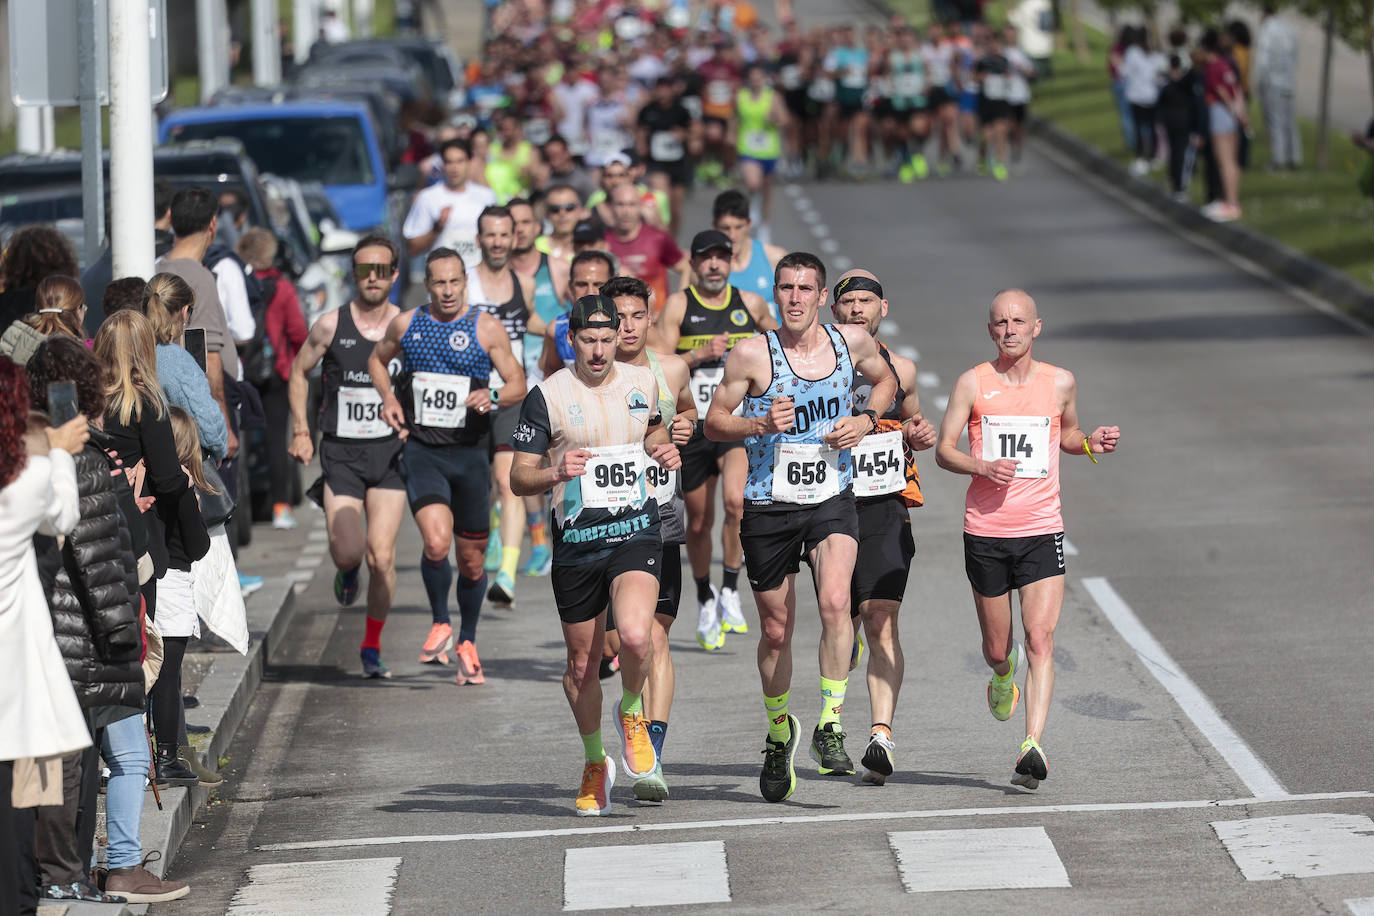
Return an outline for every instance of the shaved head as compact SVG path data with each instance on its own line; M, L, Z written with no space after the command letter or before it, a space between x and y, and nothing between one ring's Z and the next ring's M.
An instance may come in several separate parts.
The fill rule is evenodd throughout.
M888 305L883 293L881 283L873 273L864 269L856 268L847 271L836 281L831 306L836 322L843 324L856 324L864 326L871 336L876 337L882 321L888 313Z
M854 268L847 271L840 276L837 281L837 285L846 278L855 277L862 277L873 280L877 283L878 279L871 271L860 268Z
M1038 319L1038 311L1035 301L1031 295L1021 288L1008 288L1000 291L994 296L990 308L989 317L991 321L1000 306L1020 305L1029 310L1029 319L1033 321Z

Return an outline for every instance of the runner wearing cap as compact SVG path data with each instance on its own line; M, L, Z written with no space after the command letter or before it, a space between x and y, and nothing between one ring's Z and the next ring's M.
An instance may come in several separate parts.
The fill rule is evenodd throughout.
M603 246L605 231L603 226L596 220L580 220L575 226L572 235L574 256L585 251L599 249Z
M434 622L421 654L421 661L439 661L446 654L449 625L448 594L453 578L449 547L456 542L459 570L456 596L461 618L456 642L457 684L482 684L485 680L475 646L476 628L486 587L483 559L488 534L491 477L488 448L492 401L488 385L493 369L506 381L504 390L512 401L525 395L525 377L500 320L468 303L466 274L461 257L453 249L438 249L426 256L425 272L429 303L400 313L388 326L385 336L374 348L367 367L382 401L381 418L404 438L403 459L409 503L424 541L421 571ZM399 356L405 369L394 389L387 366Z
M867 330L849 325L822 325L818 316L827 296L824 264L811 253L792 252L777 267L776 295L783 314L783 328L740 342L731 353L706 418L706 433L714 442L744 439L749 468L740 533L761 625L758 660L769 727L759 791L767 801L782 801L795 790L794 759L800 736L800 722L789 712L796 574L803 558L810 564L822 625L819 653L822 711L810 745L820 775L853 773L853 765L845 751L840 716L846 691L853 630L850 614L850 584L856 559L858 526L854 502L850 449L878 425L872 407L854 416L852 395L860 375L871 384L870 402L886 405L894 398L897 382Z
M1080 427L1076 404L1076 382L1072 372L1032 359L1032 346L1043 328L1033 298L1021 289L999 291L990 308L988 332L998 350L997 358L967 371L956 381L939 432L936 461L942 468L972 477L966 496L964 529L965 563L981 630L983 659L993 671L987 687L987 704L994 718L1004 722L1012 716L1021 693L1013 679L1024 661L1029 662L1026 684L1026 732L1014 768L1013 783L1034 790L1047 775L1047 761L1041 745L1054 686L1054 633L1062 607L1065 577L1059 471L1060 453L1092 456L1115 451L1120 437L1119 426L1099 427L1089 434ZM1017 589L1026 644L1015 643L1010 592ZM970 448L965 453L957 446L966 426Z
M572 300L599 293L602 287L616 272L614 260L607 252L594 248L589 248L580 252L574 257L570 269L569 293ZM559 369L572 367L574 358L568 331L568 315L565 311L550 323L544 334L543 347L540 357L540 366L543 376L551 375Z
M869 654L867 677L871 711L870 739L861 761L864 782L880 785L893 773L895 749L892 733L896 702L904 675L904 659L898 635L897 619L915 551L908 508L923 505L914 452L934 446L936 429L921 415L914 362L891 352L878 338L878 329L890 306L875 275L859 268L847 272L835 283L832 310L836 323L863 327L876 341L879 353L897 378L897 394L888 406L870 402L871 386L863 382L854 387L854 410L873 409L878 412L878 427L851 450L859 543L851 587L851 618L862 618L862 627L857 626L850 668L857 666L861 652L860 630L866 631Z
M661 417L657 382L651 368L615 362L619 321L614 301L600 295L578 298L569 315L576 364L539 382L524 400L512 443L516 451L511 480L514 491L523 496L552 491L553 565L552 584L568 654L564 685L584 746L585 764L575 809L580 816L607 814L616 766L604 749L601 732L602 704L598 674L608 605L616 619L621 641L622 698L615 715L622 765L634 782L663 780L641 698L653 655L652 621L658 597L663 547L658 506L647 487L646 470L650 460L669 471L679 468L680 458Z
M698 643L709 652L723 646L726 632L746 633L749 628L740 608L737 580L743 557L738 536L747 466L741 442L711 442L699 430L683 450L682 482L688 517L687 547L698 599ZM694 236L690 248L693 285L669 298L655 324L655 347L677 353L691 369L691 386L699 415L704 414L721 379L726 355L737 342L777 326L760 295L730 286L728 279L733 248L729 237L716 230L705 230ZM722 478L722 499L725 517L722 529L723 574L719 593L710 583L715 494L715 476Z

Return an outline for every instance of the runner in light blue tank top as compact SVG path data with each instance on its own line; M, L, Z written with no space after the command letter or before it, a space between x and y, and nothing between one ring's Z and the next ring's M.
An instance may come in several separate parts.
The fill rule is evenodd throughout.
M566 305L558 300L549 264L549 256L542 253L539 267L534 276L535 287L531 311L547 324L553 322L557 317L566 313ZM526 332L524 351L524 367L530 385L542 379L542 374L539 369L539 359L542 352L543 335Z
M732 270L729 279L731 285L743 291L755 292L765 300L775 321L779 320L777 307L773 300L774 273L770 265L764 243L752 238L748 266L742 271Z

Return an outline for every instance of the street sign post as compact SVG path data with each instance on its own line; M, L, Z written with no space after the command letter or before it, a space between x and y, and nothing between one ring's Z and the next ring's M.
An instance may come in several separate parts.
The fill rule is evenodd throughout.
M9 2L11 90L14 103L19 106L37 105L74 106L80 104L83 74L91 65L98 104L107 105L110 100L107 50L110 42L108 0L42 0L38 2ZM166 37L166 0L146 0L150 57L151 104L157 104L167 97L169 88ZM94 60L82 58L79 23L87 12L95 27Z

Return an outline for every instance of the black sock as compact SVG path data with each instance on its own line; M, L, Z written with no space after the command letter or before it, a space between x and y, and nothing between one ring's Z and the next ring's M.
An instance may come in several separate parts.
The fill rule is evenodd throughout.
M722 585L722 589L738 590L738 577L740 570L739 568L731 568L727 566L723 568Z
M709 574L705 577L694 577L697 593L698 602L703 604L713 599L713 593L710 585Z

